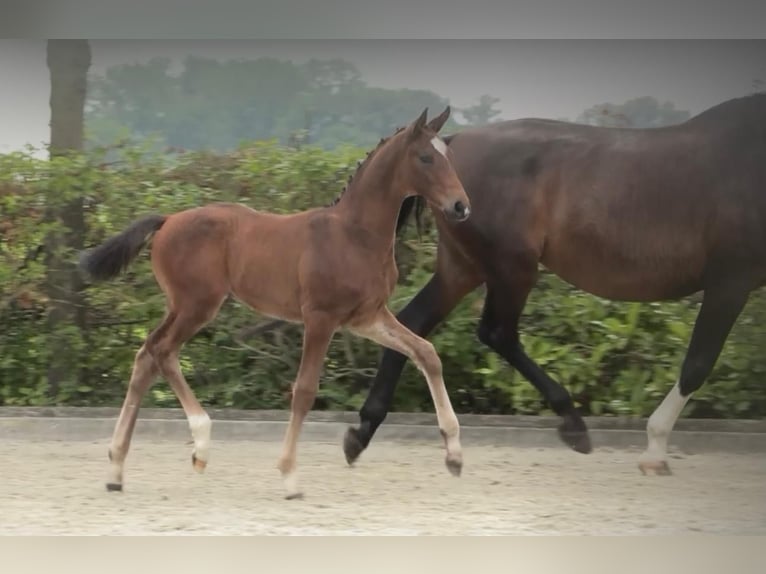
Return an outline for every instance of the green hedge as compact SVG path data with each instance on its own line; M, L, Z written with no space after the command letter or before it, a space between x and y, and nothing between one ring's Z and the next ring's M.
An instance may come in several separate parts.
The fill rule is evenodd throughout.
M54 224L45 224L42 211L81 194L86 200L87 245L102 241L139 215L151 212L166 213L218 200L240 201L262 210L289 212L327 203L334 198L366 150L289 149L264 141L225 156L196 153L160 153L134 147L92 151L85 155L50 162L19 153L0 155L0 405L120 405L135 353L146 335L162 319L164 302L149 269L147 251L127 274L114 282L86 287L86 328L68 325L51 334L46 327L48 304L43 293L44 258L33 253ZM530 355L570 390L585 413L648 416L676 380L698 308L698 301L639 305L604 301L575 290L544 272L522 318L523 341ZM227 302L216 320L186 345L182 354L182 368L202 403L211 407L286 408L289 389L300 358L301 328L292 326L255 338L245 349L232 338L236 331L261 319L236 302ZM458 412L538 414L547 412L533 387L477 341L475 334L483 293L468 296L431 339L444 361L447 384ZM722 354L714 374L686 411L687 415L709 417L764 417L766 408L761 320L766 314L766 304L761 296L752 299ZM356 409L362 404L381 352L378 346L345 334L338 334L330 348L316 409ZM432 270L436 236L429 224L420 239L411 225L396 248L402 278L390 306L397 311L424 285ZM431 400L424 380L412 365L406 366L396 398L396 411L432 411ZM47 370L51 339L65 339L78 369L54 394L47 386ZM179 406L165 381L151 389L146 406Z

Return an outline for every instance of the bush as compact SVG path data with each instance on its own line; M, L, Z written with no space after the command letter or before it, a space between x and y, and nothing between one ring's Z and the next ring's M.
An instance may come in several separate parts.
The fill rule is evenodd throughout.
M291 212L331 202L366 151L349 148L327 151L316 148L291 149L262 141L227 155L170 151L164 153L140 148L102 149L51 162L20 153L0 155L0 405L121 405L134 356L146 335L162 318L165 303L149 269L147 249L127 274L114 281L85 288L85 328L67 326L50 333L46 321L49 304L43 292L44 259L36 250L56 222L46 223L43 210L77 196L85 197L87 245L98 243L140 215L152 212L167 213L214 201L240 201L262 211ZM523 341L531 357L568 388L586 414L648 415L674 383L679 372L698 307L695 301L648 304L612 303L580 292L544 272L522 318ZM260 320L239 302L226 302L217 320L192 339L182 351L182 369L202 403L212 407L287 408L290 387L300 359L301 329L292 325L251 340L246 349L233 340L237 330ZM546 414L537 390L479 342L475 334L482 298L481 290L466 298L431 338L443 360L448 387L458 412ZM766 310L762 295L751 300L722 354L712 377L691 403L685 414L708 417L763 417L766 413L766 389L760 384L765 367L760 355L764 340L760 329ZM331 345L315 409L356 409L362 404L381 352L377 345L340 333ZM396 312L424 285L433 269L436 234L428 225L421 239L410 227L398 242L397 255L401 279L390 305ZM430 395L422 376L408 363L396 394L396 411L432 411ZM46 386L49 342L65 337L79 370L53 392ZM147 395L145 406L179 406L168 386L160 381Z

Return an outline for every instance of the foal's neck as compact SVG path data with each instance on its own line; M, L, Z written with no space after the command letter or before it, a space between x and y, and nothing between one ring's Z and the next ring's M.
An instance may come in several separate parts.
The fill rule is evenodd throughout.
M403 197L397 186L395 168L397 157L396 149L383 147L375 152L360 169L334 208L337 214L346 221L362 227L373 236L380 240L382 249L391 249L395 240L395 229Z

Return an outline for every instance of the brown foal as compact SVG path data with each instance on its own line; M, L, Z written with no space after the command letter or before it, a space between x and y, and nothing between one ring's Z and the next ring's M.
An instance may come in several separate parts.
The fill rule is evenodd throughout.
M125 231L84 254L80 265L96 280L112 279L128 266L153 234L151 256L154 275L167 300L167 315L139 349L109 451L110 467L107 490L122 490L124 465L142 398L160 374L166 378L186 413L194 443L192 458L194 469L203 471L209 459L211 420L182 375L178 357L182 345L215 317L227 296L234 296L262 314L304 324L302 358L292 390L291 413L278 466L284 481L287 499L301 496L296 479L296 450L302 423L314 403L325 355L335 331L342 328L408 356L424 374L433 399L439 425L446 447L446 464L451 473L459 476L462 465L459 425L444 385L441 362L432 345L400 324L386 306L399 276L394 257L395 227L403 199L419 194L449 219L461 221L469 217L469 201L449 159L451 153L437 134L449 116L449 108L426 124L426 109L415 122L383 141L370 153L340 197L332 205L288 215L259 212L243 205L218 203L163 216L154 214L135 221Z

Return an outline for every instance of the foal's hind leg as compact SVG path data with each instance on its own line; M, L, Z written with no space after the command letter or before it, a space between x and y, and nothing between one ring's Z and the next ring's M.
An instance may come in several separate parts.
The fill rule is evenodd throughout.
M331 318L321 313L304 314L304 330L302 356L298 373L292 389L291 412L287 430L284 438L283 449L277 465L283 478L287 499L301 498L302 494L297 485L296 462L297 444L303 422L314 403L318 388L320 375L326 353L337 325Z
M179 401L186 415L194 443L192 462L194 469L200 472L204 470L208 462L211 430L211 420L185 379L180 368L179 355L182 345L192 337L203 327L215 317L225 297L224 294L191 301L184 301L184 305L174 304L175 310L170 312L162 326L150 336L147 342L147 348L155 359L161 373L167 380Z
M692 393L700 388L712 371L733 325L747 302L750 290L745 284L732 283L711 287L705 290L702 305L694 327L689 347L681 371L680 378L659 406L650 417L647 425L648 445L646 450L639 458L638 468L645 474L650 473L661 475L671 474L667 459L668 439L671 431Z
M142 399L146 392L156 380L159 370L152 356L147 352L146 347L142 346L136 355L132 372L127 391L113 435L108 453L110 466L106 487L108 491L122 491L124 461L128 453L133 432Z
M412 360L425 377L432 397L440 430L445 442L446 450L446 466L453 475L459 476L463 467L462 449L459 437L459 423L450 401L443 379L441 360L430 342L416 335L399 322L388 309L384 309L372 324L363 328L354 328L353 332L391 349L400 352Z

